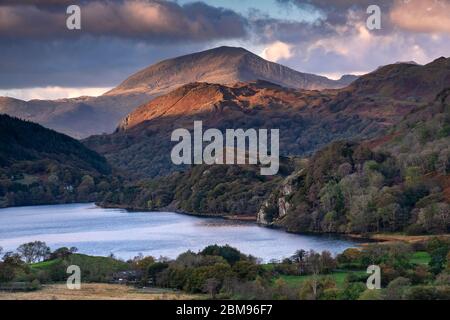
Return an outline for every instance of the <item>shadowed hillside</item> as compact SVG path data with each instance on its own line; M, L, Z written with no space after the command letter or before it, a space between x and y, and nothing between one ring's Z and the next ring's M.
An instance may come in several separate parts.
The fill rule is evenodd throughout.
M97 200L100 194L108 189L112 180L109 175L111 174L111 168L104 158L95 152L87 148L77 140L43 127L34 123L24 121L4 115L0 115L0 207L36 204L43 204L79 201L92 201Z

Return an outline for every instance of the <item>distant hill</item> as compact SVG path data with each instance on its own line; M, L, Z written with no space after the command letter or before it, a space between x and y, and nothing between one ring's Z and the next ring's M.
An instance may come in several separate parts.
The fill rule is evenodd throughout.
M40 125L10 117L6 115L0 115L0 207L36 204L59 203L77 201L94 201L101 192L109 189L111 168L104 157L87 148L78 141L67 136L45 128Z
M160 176L183 168L172 165L170 158L170 150L174 144L170 140L171 132L178 128L192 129L194 121L202 120L205 128L232 129L263 128L280 130L280 152L284 155L307 155L330 142L337 139L354 138L362 138L375 135L385 128L399 120L408 108L408 104L392 113L390 104L383 104L372 108L375 103L362 100L352 105L343 105L337 92L325 92L288 89L268 82L259 81L248 83L239 83L233 86L203 83L194 83L184 86L141 106L123 120L116 133L109 135L93 136L83 141L86 145L107 157L113 165L142 177Z
M192 82L207 82L219 84L232 84L236 82L262 79L288 87L311 89L340 88L345 86L355 79L354 77L344 77L338 81L331 80L324 77L299 72L275 63L267 61L242 48L224 47L209 50L163 61L149 67L131 76L116 88L99 97L82 97L70 99L50 100L36 100L26 101L5 97L0 97L0 112L24 119L39 123L47 127L69 135L76 138L85 138L91 135L113 132L120 120L137 107L153 98L167 93L179 87Z
M421 102L432 99L442 90L450 85L450 58L441 57L428 64L422 66L414 63L398 63L378 68L377 70L361 77L353 82L347 89L353 94L362 95L360 94L368 95L387 96L395 98L399 100L407 100Z
M91 97L82 97L70 99L48 100L36 100L24 101L7 97L0 97L0 113L1 113L38 123L46 127L71 136L75 138L83 138L95 134L109 133L113 131L120 119L133 110L137 106L151 99L152 95L140 94L124 94L126 95Z

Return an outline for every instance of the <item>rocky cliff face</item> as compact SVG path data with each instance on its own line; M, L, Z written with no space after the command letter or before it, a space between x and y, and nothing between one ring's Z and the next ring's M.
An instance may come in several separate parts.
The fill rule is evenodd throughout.
M268 226L272 225L286 216L292 206L289 197L296 191L298 178L304 174L304 169L295 172L286 178L284 180L280 185L280 187L271 194L268 199L264 201L259 210L257 214L257 223Z

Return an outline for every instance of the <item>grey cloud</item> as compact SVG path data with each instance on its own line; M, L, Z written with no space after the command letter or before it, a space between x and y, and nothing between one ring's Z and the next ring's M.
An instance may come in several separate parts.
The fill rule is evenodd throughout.
M82 1L66 0L0 0L0 5L9 5L22 6L26 5L45 6L49 5L52 6L68 5L72 4L79 3Z
M203 44L192 44L167 46L155 45L129 39L84 37L73 41L56 41L48 42L24 40L16 41L6 40L0 41L1 58L0 63L0 88L4 89L55 86L68 87L105 87L116 86L131 74L149 65L164 59L206 49Z
M353 1L345 0L276 0L280 5L289 6L296 6L307 12L320 12L319 18L313 22L301 21L294 21L274 19L262 16L252 20L253 33L261 43L267 43L278 40L296 45L308 44L322 38L335 37L343 37L358 34L360 25L365 23L368 16L366 9L371 4L378 4L382 10L382 30L371 31L379 35L386 35L392 33L395 28L390 19L389 13L395 0L384 0L380 1L370 0Z
M347 23L349 9L350 10L360 13L365 13L369 5L379 5L383 12L388 13L395 2L395 0L362 0L358 1L348 0L277 0L277 2L283 5L293 5L302 8L312 8L322 13L326 22L334 25Z
M379 5L380 7L387 8L391 7L394 4L395 0L361 0L357 1L351 0L276 0L281 4L291 4L296 5L301 7L307 5L313 6L317 8L328 12L336 9L341 10L347 10L353 8L366 8L370 5Z
M307 6L305 10L320 10L323 14L322 18L312 22L281 20L254 11L251 15L244 17L232 11L213 7L203 3L193 3L182 6L174 2L150 1L126 1L137 5L124 7L124 1L80 1L87 15L84 20L82 33L73 33L65 29L65 14L61 14L61 2L48 0L40 1L28 1L28 6L20 6L20 14L2 20L6 9L18 12L19 6L0 0L0 88L18 88L42 86L93 87L115 86L135 71L163 59L210 48L216 43L233 44L236 37L250 49L253 45L260 49L279 41L292 45L292 58L282 60L287 65L301 71L316 73L344 73L354 71L368 71L381 65L401 60L417 60L422 63L447 53L450 49L449 38L433 39L426 34L419 34L390 22L390 15L383 15L383 30L370 32L360 29L366 18L365 7L368 3L381 4L385 11L391 8L393 1L364 0L360 1L290 0L277 0L283 5ZM5 28L6 23L19 25L18 30ZM143 19L140 15L148 17L157 12L156 19ZM409 17L397 16L398 21L410 21ZM418 30L420 26L409 25L409 29ZM363 32L368 32L369 40L365 41ZM30 24L38 21L39 25L31 28ZM347 15L351 8L352 16Z
M245 18L233 11L222 8L213 7L203 3L190 3L182 6L174 2L158 0L104 1L78 1L81 7L82 31L71 31L66 28L66 1L51 1L47 0L42 3L35 1L26 1L27 5L19 6L8 1L0 3L0 38L21 39L59 39L79 37L83 35L106 36L141 39L148 41L159 42L163 41L198 42L223 39L242 38L247 34L247 23Z
M244 39L247 35L248 23L246 19L233 11L215 7L202 3L191 3L181 6L175 2L154 0L140 0L124 1L120 0L70 1L70 4L80 4L82 12L82 31L69 31L66 27L66 7L69 1L63 0L32 0L18 1L0 0L0 89L54 86L81 87L98 87L115 86L126 77L140 69L163 59L206 49L214 42L237 38Z

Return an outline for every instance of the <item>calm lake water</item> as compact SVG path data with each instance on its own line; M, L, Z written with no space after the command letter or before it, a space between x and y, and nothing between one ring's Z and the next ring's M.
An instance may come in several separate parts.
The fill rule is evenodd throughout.
M91 204L70 204L66 205L36 206L0 209L0 246L6 250L15 250L20 244L37 240L44 241L53 249L64 246L76 246L80 253L95 255L106 256L112 253L118 257L126 259L136 256L140 253L157 257L162 256L174 258L179 254L188 250L198 251L211 244L230 245L239 249L244 253L253 255L267 261L291 256L298 249L328 250L337 254L356 243L331 237L323 237L289 234L283 231L260 227L255 224L208 218L201 218L166 212L129 212L118 209L104 209Z

